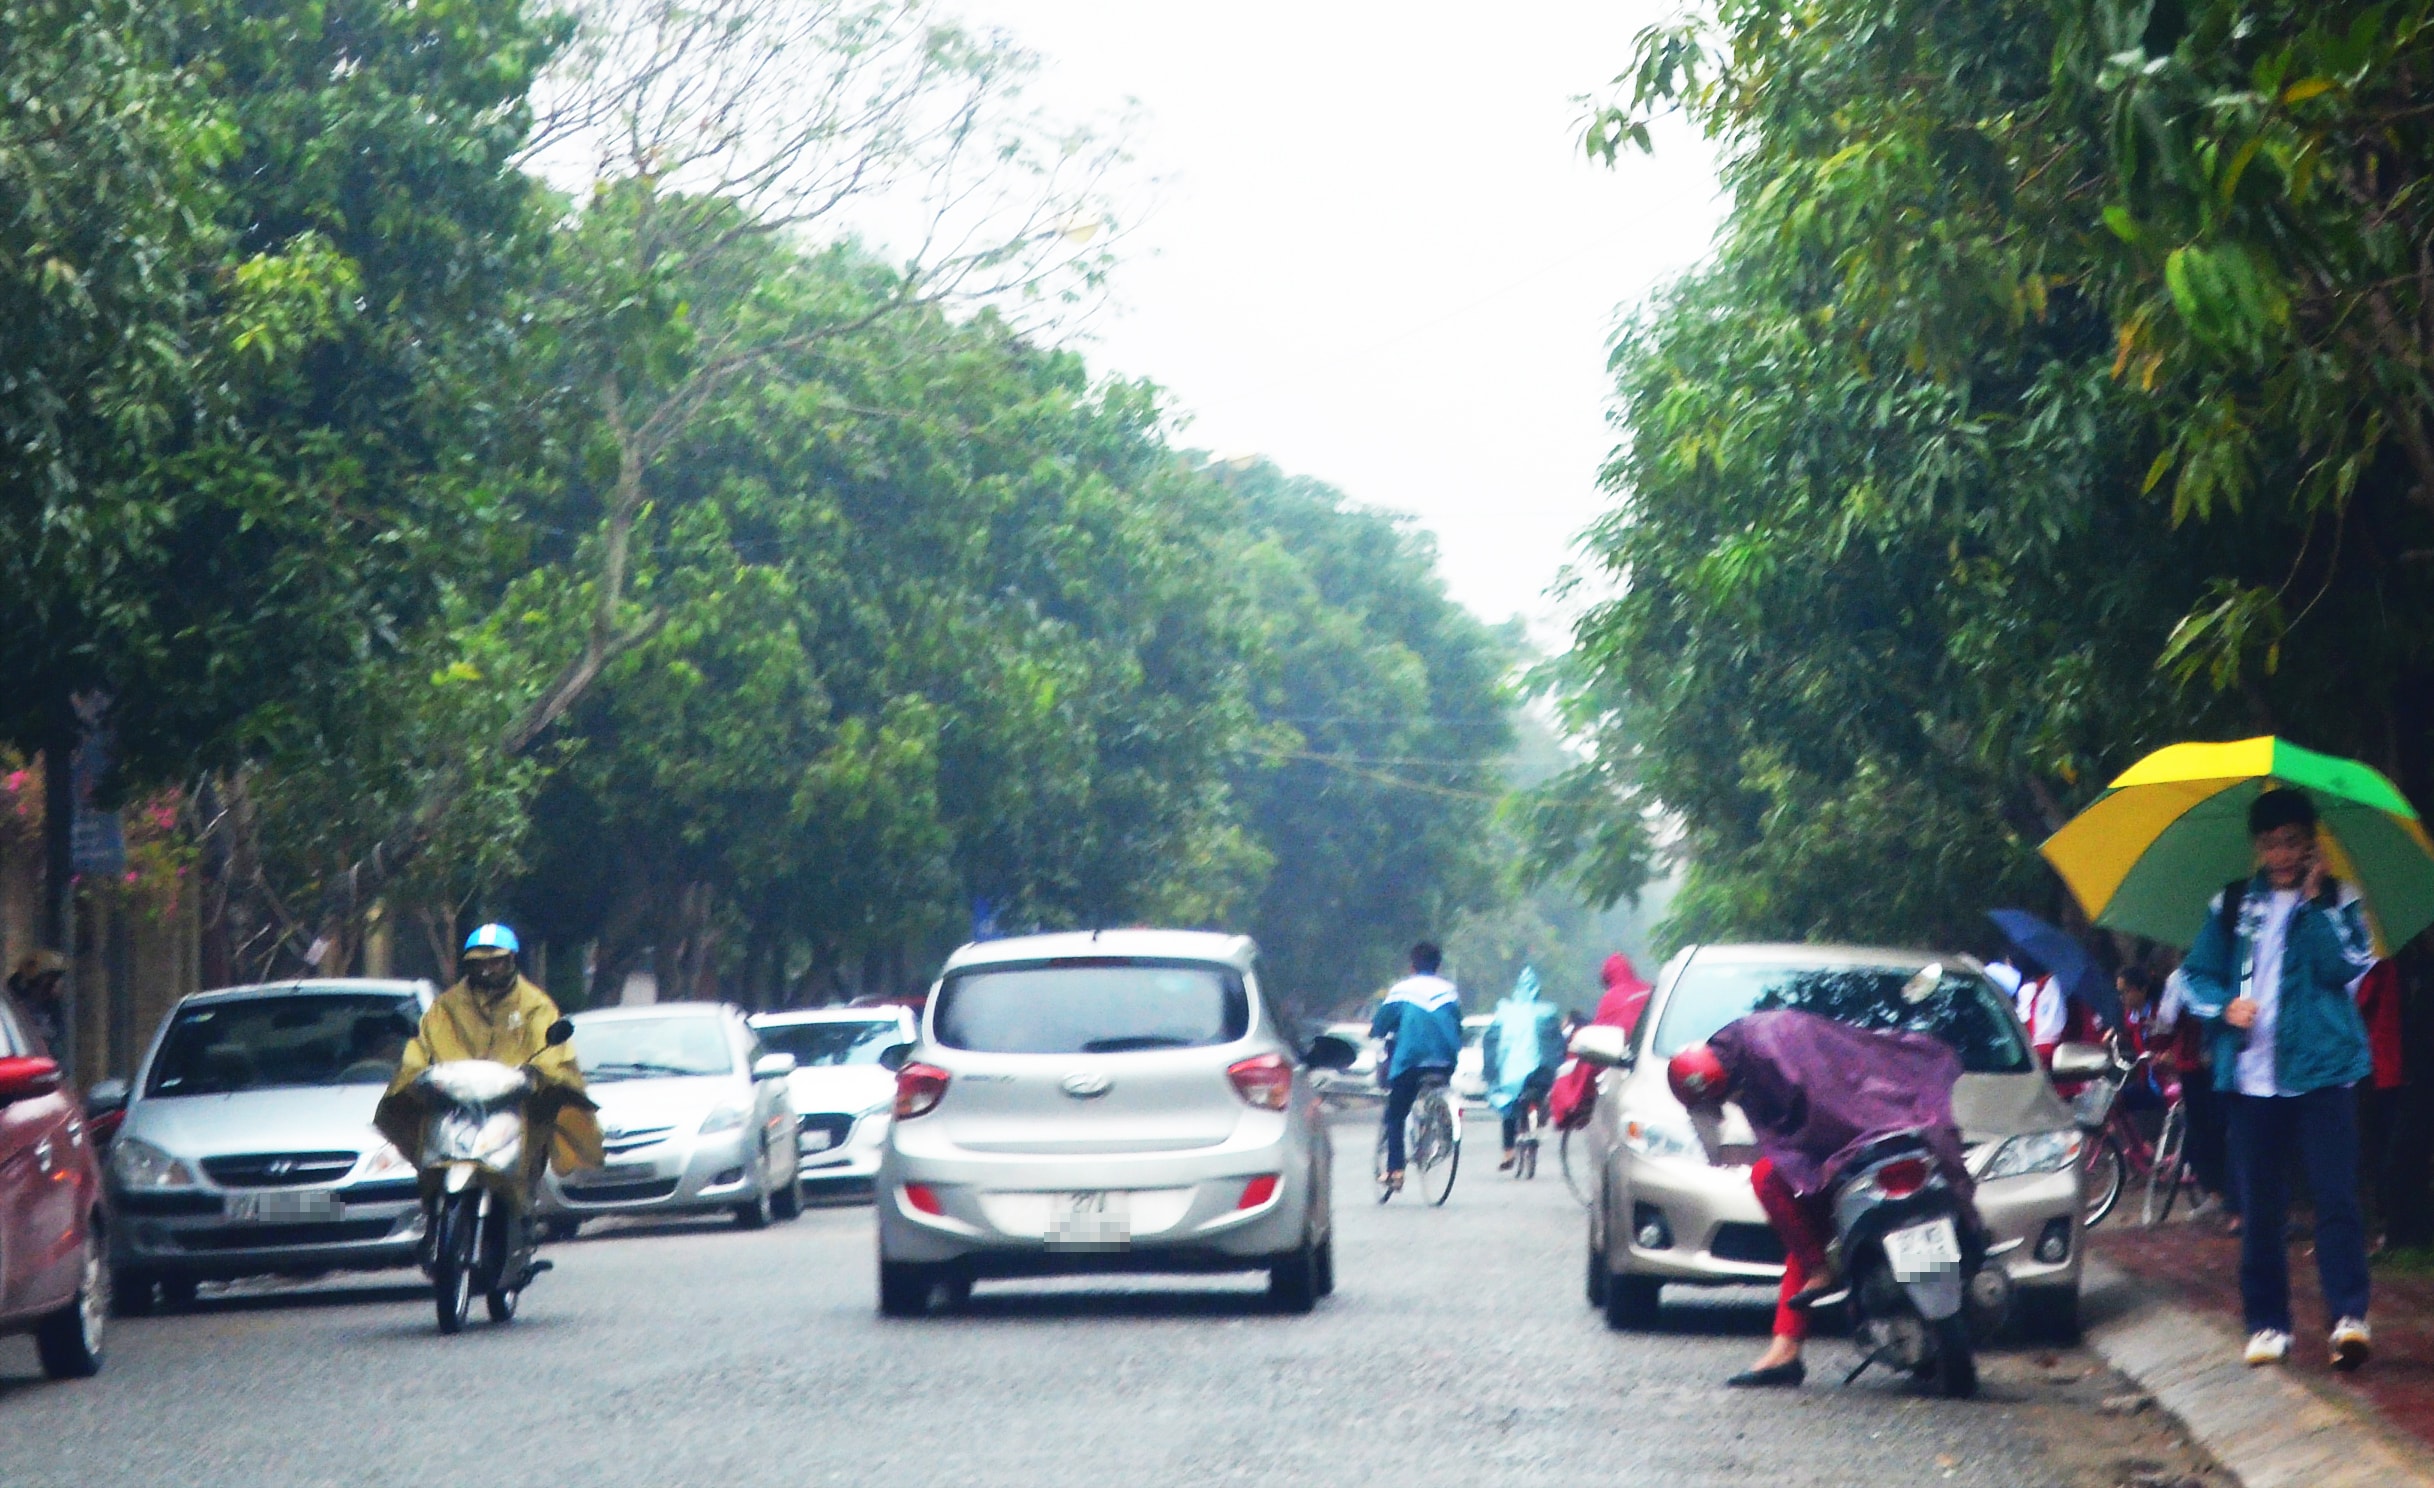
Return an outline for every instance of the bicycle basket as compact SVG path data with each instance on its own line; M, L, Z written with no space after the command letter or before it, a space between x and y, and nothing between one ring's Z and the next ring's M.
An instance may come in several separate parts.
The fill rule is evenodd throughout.
M2088 1082L2072 1097L2071 1104L2074 1123L2083 1129L2093 1130L2105 1124L2122 1088L2122 1081L2108 1078L2098 1078Z

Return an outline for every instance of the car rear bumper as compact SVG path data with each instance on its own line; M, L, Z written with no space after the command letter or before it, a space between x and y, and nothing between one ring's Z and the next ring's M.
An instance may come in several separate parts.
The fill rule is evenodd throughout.
M748 1126L688 1141L671 1139L632 1155L622 1155L606 1168L547 1177L537 1211L549 1217L593 1217L617 1214L702 1212L723 1209L749 1199L754 1191L757 1145Z
M1032 1275L1098 1271L1249 1270L1299 1246L1312 1229L1316 1204L1310 1159L1297 1130L1278 1119L1273 1140L1228 1144L1189 1153L1091 1155L1087 1157L914 1156L892 1149L878 1171L876 1200L881 1257L892 1262L960 1263L974 1275ZM1059 1196L1079 1192L1122 1194L1126 1221L1121 1241L1088 1236L1051 1239L1048 1227ZM1277 1178L1272 1196L1248 1208L1241 1206L1249 1184L1267 1174ZM941 1213L925 1213L907 1196L907 1184L918 1184L934 1196Z

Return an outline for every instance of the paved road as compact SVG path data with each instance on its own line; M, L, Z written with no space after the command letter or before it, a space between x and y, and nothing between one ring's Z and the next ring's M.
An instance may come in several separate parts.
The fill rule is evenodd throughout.
M438 1338L425 1291L378 1278L212 1296L188 1314L120 1322L104 1377L72 1386L42 1383L23 1341L0 1341L0 1485L54 1485L636 1485L1200 1485L1226 1482L1421 1485L2002 1485L2006 1488L2116 1488L2134 1468L2187 1462L2153 1418L2098 1418L2087 1407L2117 1385L2075 1354L1992 1358L1986 1401L1921 1401L1891 1382L1750 1400L1714 1383L1754 1351L1767 1314L1757 1299L1690 1301L1658 1335L1610 1335L1580 1301L1578 1213L1557 1177L1526 1184L1468 1171L1446 1210L1367 1202L1365 1127L1340 1129L1339 1294L1306 1319L1267 1314L1255 1280L988 1284L961 1316L884 1324L873 1314L870 1211L835 1207L756 1235L716 1225L620 1226L563 1246L515 1324Z

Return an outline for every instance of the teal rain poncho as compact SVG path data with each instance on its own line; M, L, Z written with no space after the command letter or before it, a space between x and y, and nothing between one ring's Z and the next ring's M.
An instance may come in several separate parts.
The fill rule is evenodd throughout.
M1564 1058L1560 1009L1540 996L1539 980L1533 968L1524 966L1511 993L1498 1004L1482 1045L1483 1071L1487 1078L1489 1104L1501 1113L1512 1109L1532 1075L1543 1069L1551 1074Z

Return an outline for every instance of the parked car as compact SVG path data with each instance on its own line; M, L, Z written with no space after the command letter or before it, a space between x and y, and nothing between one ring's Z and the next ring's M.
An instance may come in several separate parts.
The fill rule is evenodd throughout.
M914 1013L900 1006L782 1012L756 1015L750 1021L767 1049L793 1056L796 1065L788 1080L800 1136L799 1180L806 1192L871 1187L894 1100L896 1074L881 1058L888 1050L915 1042L919 1028Z
M969 945L952 954L928 999L918 1044L901 1068L879 1175L879 1309L890 1317L920 1314L938 1295L959 1303L976 1279L1081 1272L1268 1271L1271 1296L1286 1310L1306 1312L1333 1287L1329 1144L1295 1051L1260 994L1252 941L1242 937L1163 929L1024 936ZM1339 1041L1321 1039L1311 1058L1342 1067L1354 1051Z
M105 1110L123 1101L123 1119L110 1147L105 1181L116 1226L109 1237L114 1300L119 1312L142 1313L157 1300L183 1305L201 1280L413 1265L423 1226L414 1166L371 1127L375 1107L434 994L427 982L331 979L238 987L189 995L172 1008L130 1085L97 1085L92 1105Z
M0 991L0 1334L32 1333L43 1370L53 1379L89 1377L101 1368L110 1295L107 1247L110 1225L84 1116L68 1089L60 1066L32 1032L31 1024L5 991Z
M711 1003L668 1003L585 1011L574 1015L574 1045L590 1096L598 1103L606 1160L603 1168L545 1178L540 1211L550 1235L566 1239L588 1218L604 1215L730 1213L746 1229L799 1215L799 1140L786 1080L795 1067L791 1056L766 1050L740 1010Z
M1593 1197L1588 1220L1587 1293L1615 1328L1649 1327L1656 1319L1663 1285L1776 1284L1784 1253L1750 1186L1755 1139L1736 1107L1726 1108L1724 1166L1713 1165L1667 1085L1666 1061L1746 1012L1799 1007L1867 1027L1915 1029L1933 1034L1957 1050L1964 1070L1954 1092L1954 1108L1977 1189L1977 1204L2014 1286L2012 1314L2031 1335L2067 1340L2077 1331L2083 1174L2080 1131L2034 1058L2009 1001L1969 958L1863 948L1755 944L1691 946L1668 963L1633 1038L1614 1030L1583 1029L1573 1048L1587 1055L1586 1040L1611 1039L1623 1063L1605 1071L1584 1144ZM1915 1002L1901 992L1917 973L1939 960L1945 973Z
M1487 1096L1487 1080L1484 1068L1484 1037L1493 1020L1493 1015L1475 1014L1462 1018L1462 1044L1455 1073L1450 1083L1452 1091L1464 1102L1475 1105L1485 1104Z

